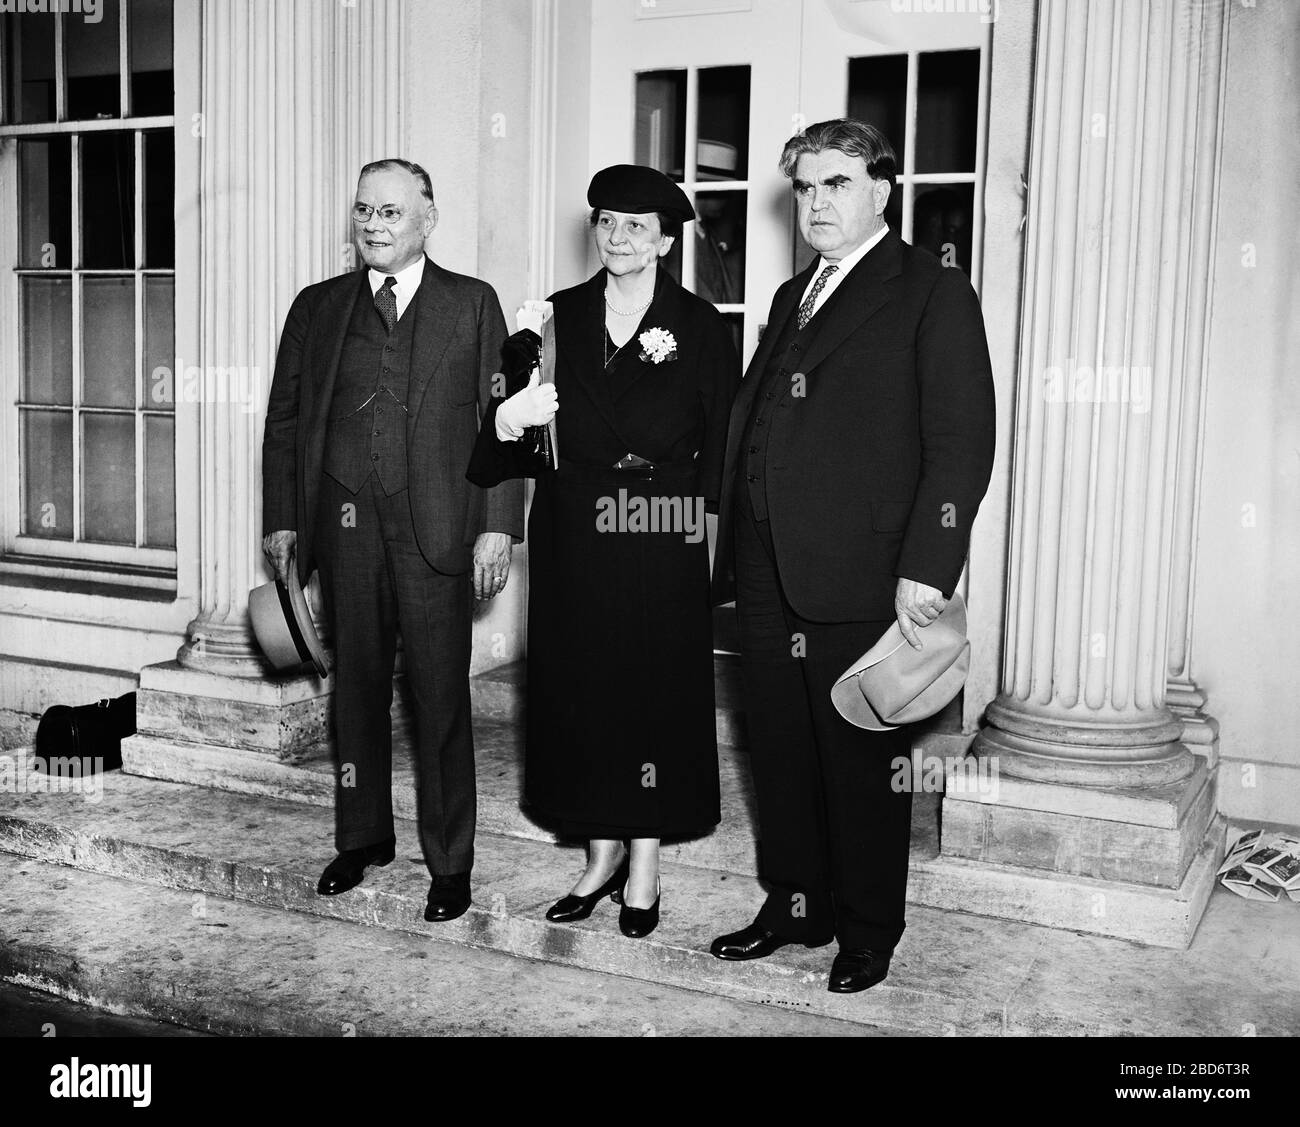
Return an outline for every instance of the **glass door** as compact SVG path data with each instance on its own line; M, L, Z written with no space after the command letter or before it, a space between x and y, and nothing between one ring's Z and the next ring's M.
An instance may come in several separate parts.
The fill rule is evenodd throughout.
M797 234L792 193L776 164L786 139L815 121L850 116L876 124L894 145L900 167L885 219L903 238L967 273L979 290L990 27L976 3L961 13L902 10L886 0L593 0L589 131L591 171L618 162L652 165L683 186L699 214L666 264L683 285L713 302L732 326L744 364L753 357L775 289L814 257ZM715 619L715 650L735 650L734 609L722 608ZM710 517L709 536L712 557L714 522Z
M966 12L914 12L874 0L803 0L804 13L800 101L810 122L829 117L849 116L875 124L891 141L898 159L897 185L886 210L886 220L904 241L931 251L947 265L963 269L979 291L983 214L984 153L986 148L988 71L992 25L973 3ZM813 254L801 245L794 254L796 269L808 264Z
M799 39L800 3L783 0L597 0L593 3L590 136L590 170L625 161L654 166L678 183L695 204L699 220L689 226L667 265L686 287L714 302L733 329L743 361L752 356L773 291L790 275L789 244L792 231L788 188L775 165L783 144L797 126L798 68L789 51Z

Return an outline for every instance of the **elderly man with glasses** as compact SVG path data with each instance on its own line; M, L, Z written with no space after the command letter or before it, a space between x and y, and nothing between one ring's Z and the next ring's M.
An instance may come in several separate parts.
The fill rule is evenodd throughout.
M433 923L457 918L469 907L476 812L475 764L470 715L471 596L489 600L506 587L512 545L523 536L523 482L510 480L486 491L466 481L465 472L499 364L506 326L494 289L480 280L448 272L426 257L424 247L439 218L425 169L406 160L388 159L363 168L351 212L355 247L366 269L310 286L297 295L285 321L269 400L263 449L265 551L279 578L288 583L291 567L303 583L318 569L335 653L333 702L336 740L336 856L317 885L321 896L343 893L361 883L367 865L385 865L394 858L390 713L397 633L402 632L406 676L414 706L418 813L421 848L432 877L425 918Z

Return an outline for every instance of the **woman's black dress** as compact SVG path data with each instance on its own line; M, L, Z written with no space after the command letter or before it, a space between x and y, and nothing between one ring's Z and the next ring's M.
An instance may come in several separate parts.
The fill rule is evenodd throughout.
M528 524L529 594L525 798L532 811L568 836L613 838L690 836L704 833L720 821L707 541L703 511L716 512L729 411L739 378L739 363L728 329L716 310L659 269L652 303L630 341L616 352L605 331L605 273L554 296L560 468L538 479ZM677 358L657 363L642 358L641 334L658 327L675 338ZM646 477L611 468L628 453L648 460L658 467Z

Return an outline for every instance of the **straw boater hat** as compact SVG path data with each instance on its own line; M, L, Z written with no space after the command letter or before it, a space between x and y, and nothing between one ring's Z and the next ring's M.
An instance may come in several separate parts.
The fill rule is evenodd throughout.
M316 633L308 606L295 569L290 567L288 586L276 579L252 590L249 597L249 613L254 633L265 656L280 671L295 670L310 663L321 677L327 676L329 671L323 648Z
M937 619L916 630L924 648L916 651L906 640L895 621L878 641L837 679L831 690L831 698L841 717L864 729L883 731L932 716L946 706L960 691L969 670L970 645L966 635L966 607L960 594L955 593Z

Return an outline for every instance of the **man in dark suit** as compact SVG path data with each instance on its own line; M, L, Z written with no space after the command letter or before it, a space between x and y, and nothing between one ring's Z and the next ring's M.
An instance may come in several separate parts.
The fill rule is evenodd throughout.
M419 829L423 853L432 876L425 919L452 920L468 909L476 813L475 763L470 717L471 579L475 597L489 599L505 588L512 544L523 539L523 482L513 480L486 491L470 484L464 476L499 365L506 322L490 285L440 268L425 256L424 245L439 219L427 172L404 160L383 160L363 168L352 210L355 245L367 269L307 287L296 297L285 322L268 407L263 450L265 552L283 581L293 565L303 583L318 568L335 653L334 714L337 753L336 856L318 882L320 895L335 895L358 885L368 864L385 865L394 858L390 712L397 632L401 629L407 678L414 704Z
M895 177L895 157L886 139L870 125L844 119L816 124L787 143L780 166L793 183L801 233L820 258L776 291L765 333L731 412L715 570L715 600L726 599L733 560L752 768L758 810L760 875L770 892L754 923L714 941L712 954L728 961L764 957L787 943L840 944L828 981L834 992L865 990L885 977L892 951L903 934L911 807L911 791L893 787L894 757L909 754L907 730L863 731L841 718L829 699L833 681L896 620L910 644L922 647L916 630L939 616L963 569L973 520L990 478L994 439L994 402L989 358L978 300L964 274L901 242L882 220Z

